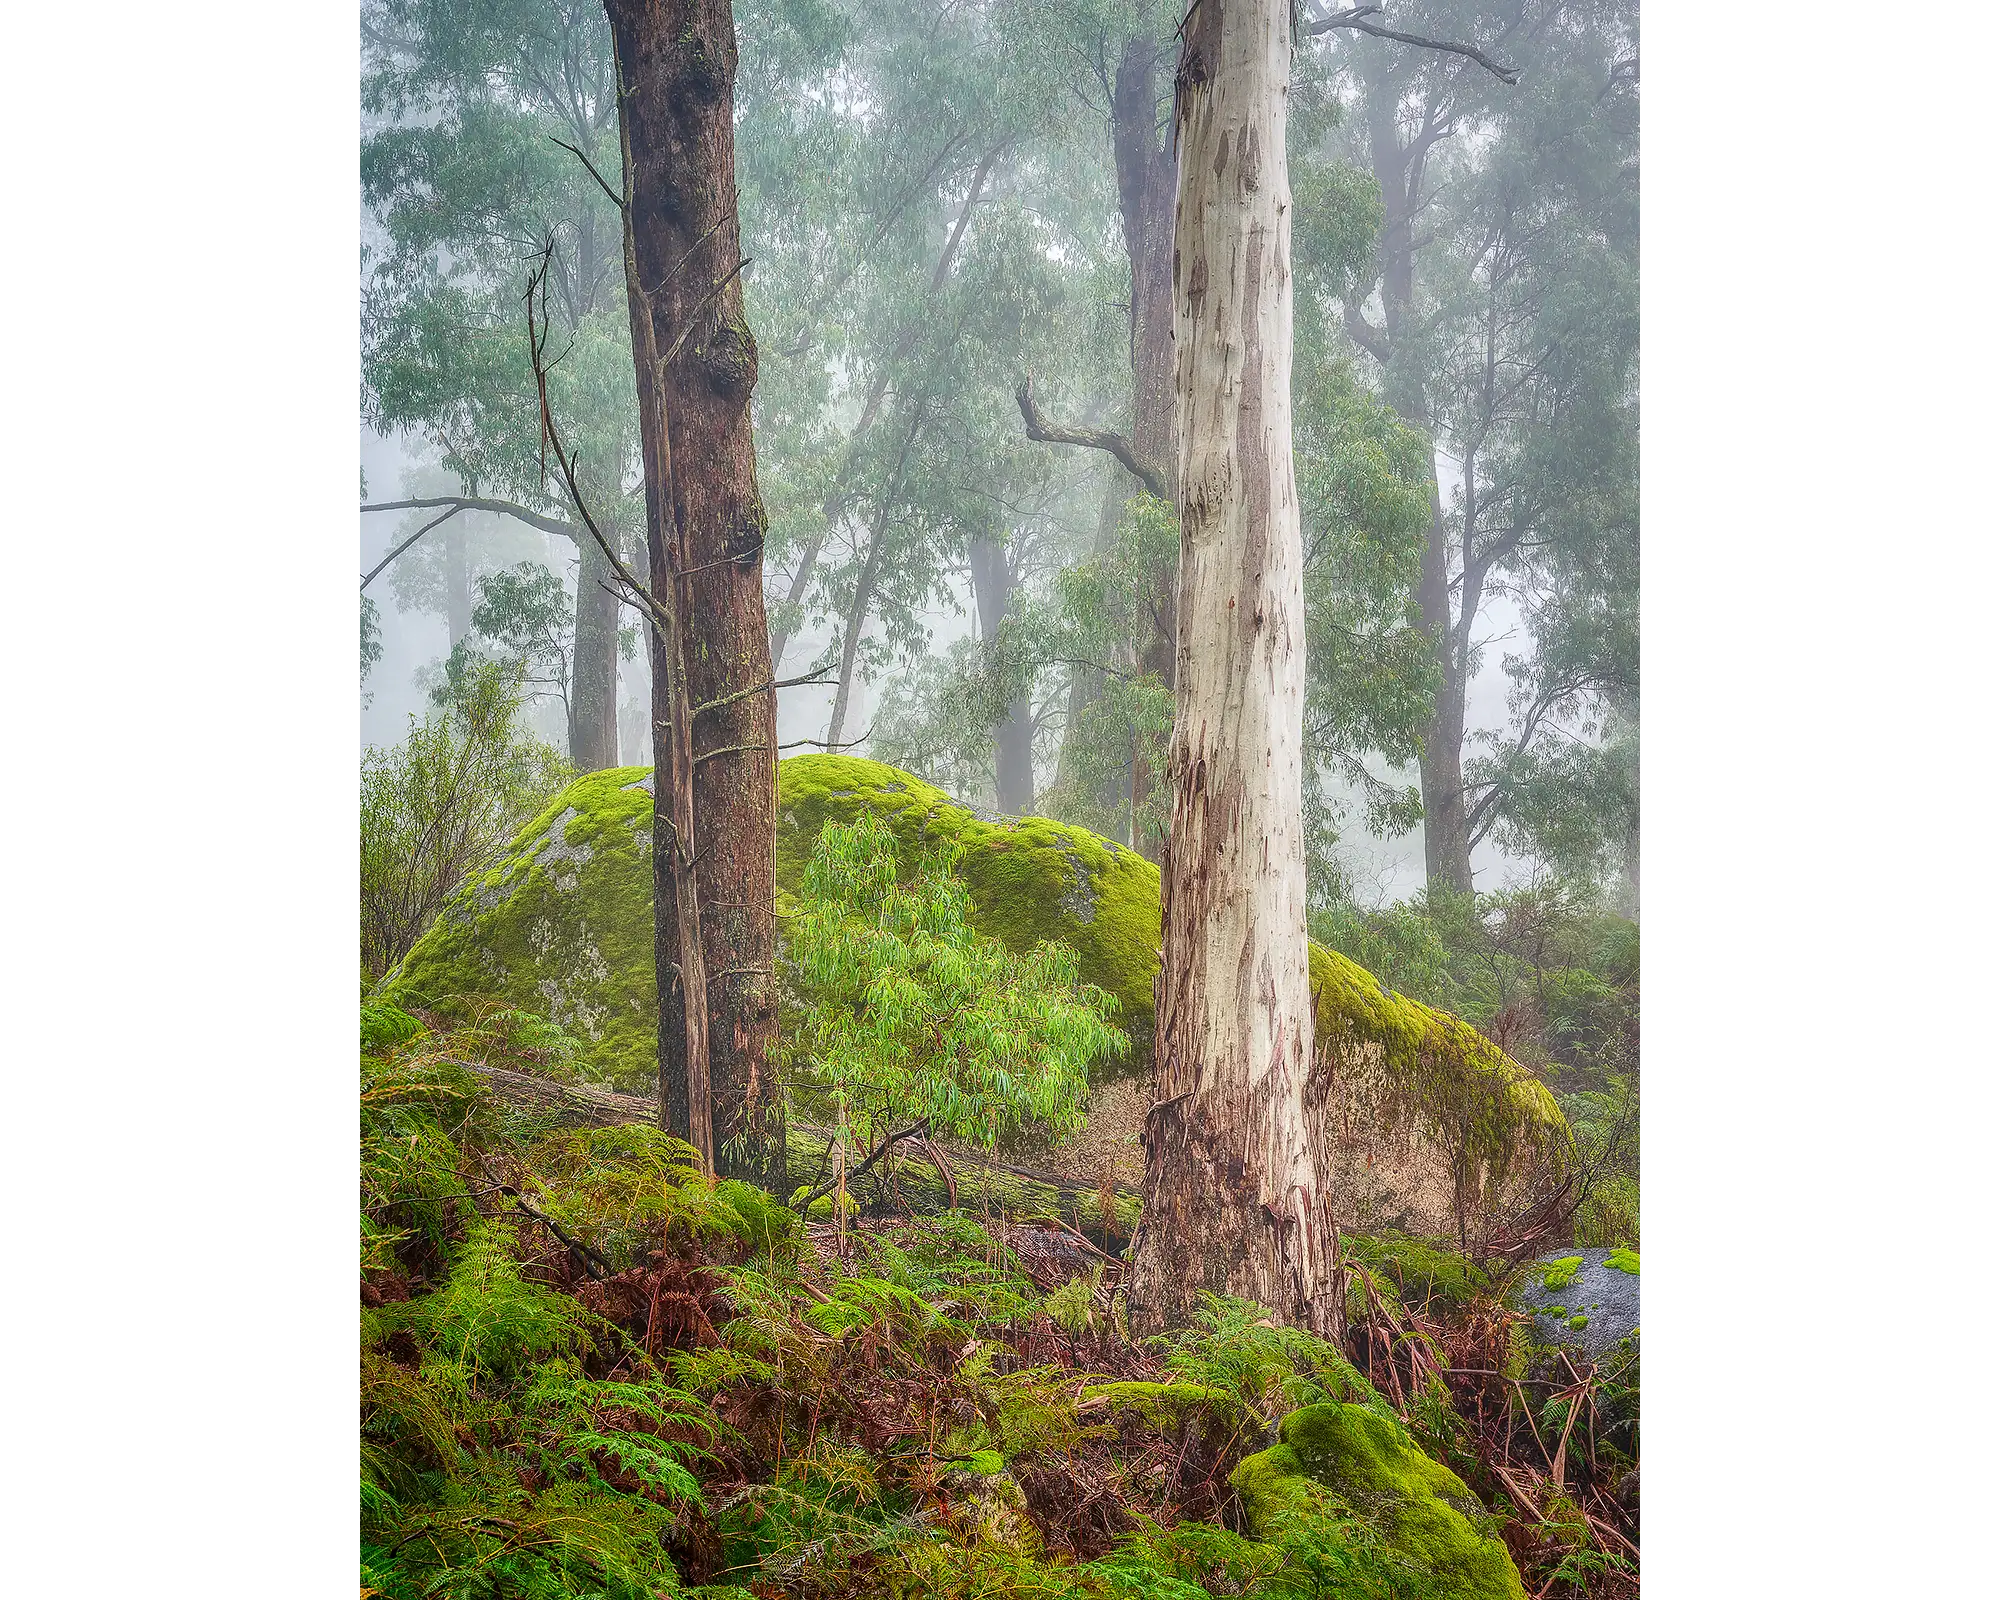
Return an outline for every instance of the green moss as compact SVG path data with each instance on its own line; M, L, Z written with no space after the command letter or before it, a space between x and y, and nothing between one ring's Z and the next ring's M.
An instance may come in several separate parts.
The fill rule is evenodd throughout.
M462 890L379 991L384 1000L485 992L546 1016L585 1040L591 1070L620 1087L643 1089L655 1073L654 988L648 769L631 767L590 774L573 784L517 836L496 866ZM1098 1067L1099 1075L1143 1079L1150 1075L1160 935L1159 869L1134 852L1086 830L1041 818L984 819L930 784L886 765L850 756L808 754L779 763L777 885L781 907L795 893L820 828L872 808L910 852L955 844L978 928L1022 952L1043 940L1061 940L1077 952L1080 978L1113 994L1134 1051ZM1390 992L1352 961L1315 945L1309 959L1319 1041L1342 1052L1342 1074L1352 1082L1372 1077L1384 1113L1467 1134L1465 1159L1491 1178L1507 1172L1522 1152L1567 1143L1568 1128L1548 1091L1494 1045L1458 1019Z
M462 888L381 988L382 998L438 1001L456 994L492 994L547 1017L585 1040L588 1066L605 1080L627 1089L645 1088L657 1071L651 880L651 795L638 785L651 776L648 768L628 767L592 773L575 782L517 834L500 860Z
M1638 1252L1621 1247L1610 1251L1603 1264L1607 1268L1620 1271L1636 1276L1640 1274L1640 1258Z
M1579 1313L1568 1317L1566 1325L1573 1330L1580 1331L1587 1328L1590 1319L1587 1315Z
M1005 1464L999 1452L992 1449L981 1449L971 1453L959 1464L963 1471L977 1477L995 1477L1006 1471Z
M1321 1492L1329 1493L1377 1528L1391 1551L1424 1576L1423 1594L1442 1600L1522 1600L1524 1588L1493 1520L1454 1472L1423 1455L1394 1421L1356 1404L1305 1407L1284 1419L1278 1445L1243 1460L1229 1479L1241 1498L1252 1533L1270 1539L1289 1523L1314 1512Z
M1574 1278L1583 1261L1581 1255L1562 1257L1549 1264L1541 1276L1544 1289L1551 1291L1567 1286Z
M1364 969L1338 953L1314 944L1309 951L1309 975L1314 998L1317 1047L1355 1046L1344 1053L1350 1070L1369 1072L1388 1109L1424 1126L1463 1130L1465 1158L1475 1171L1483 1169L1490 1179L1510 1171L1521 1157L1568 1146L1569 1128L1551 1092L1496 1045L1458 1018L1390 991Z

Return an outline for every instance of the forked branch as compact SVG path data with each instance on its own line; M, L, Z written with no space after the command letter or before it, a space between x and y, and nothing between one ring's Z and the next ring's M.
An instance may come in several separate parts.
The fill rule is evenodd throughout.
M1017 389L1017 399L1028 438L1032 441L1076 446L1104 451L1114 456L1157 498L1170 499L1165 474L1140 456L1126 437L1111 430L1068 427L1051 421L1038 407L1032 394L1032 375L1023 375Z
M1309 37L1336 30L1347 30L1443 53L1454 54L1476 62L1505 84L1515 85L1519 78L1519 69L1497 62L1475 46L1434 39L1389 28L1367 19L1382 15L1381 6L1354 6L1311 22L1306 30Z

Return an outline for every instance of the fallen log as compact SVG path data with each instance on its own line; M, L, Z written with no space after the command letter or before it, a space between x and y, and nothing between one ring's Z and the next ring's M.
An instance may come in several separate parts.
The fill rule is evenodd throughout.
M1115 1254L1127 1244L1137 1224L1141 1197L1132 1188L1087 1188L1058 1174L1003 1163L947 1141L931 1140L950 1164L949 1170L921 1149L907 1154L899 1147L878 1160L857 1198L865 1214L938 1214L954 1209L952 1190L955 1177L956 1210L1018 1222L1045 1216L1080 1231L1094 1245ZM550 1080L505 1069L465 1063L487 1080L497 1097L551 1129L656 1122L658 1105L650 1098ZM817 1166L828 1144L828 1128L792 1123L786 1131L788 1165L795 1181L805 1181Z

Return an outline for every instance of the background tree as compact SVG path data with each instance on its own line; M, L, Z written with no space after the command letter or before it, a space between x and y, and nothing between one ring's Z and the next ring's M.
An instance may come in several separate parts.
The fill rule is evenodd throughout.
M546 474L536 387L524 340L521 305L528 278L551 243L554 333L565 358L552 370L551 400L601 519L622 551L639 522L624 482L636 448L618 211L569 146L604 167L616 165L616 108L608 32L596 7L581 0L370 0L363 6L363 198L375 230L364 257L363 344L364 417L381 432L419 438L452 481L421 510L445 514L446 610L454 646L469 624L466 533L449 514L459 499L565 539L576 567L568 746L583 771L616 764L617 611L607 564Z
M1025 360L1073 368L1112 319L1088 305L1102 248L1096 169L1066 158L1071 146L1002 11L958 7L861 7L825 71L831 89L806 104L751 105L744 118L745 226L775 246L753 284L752 307L771 306L772 391L758 411L773 508L773 649L783 652L805 630L823 637L818 663L835 679L827 743L854 738L861 681L927 654L932 616L964 610L990 636L1030 572L1029 546L1051 550L1050 530L1083 526L1083 500L1064 506L1075 471L1023 446L1011 427L1013 378ZM1027 709L1016 702L985 729L1007 748L1005 808L1033 806ZM817 164L800 164L807 140Z
M1467 37L1519 66L1519 85L1510 88L1474 60L1361 37L1341 46L1341 81L1352 106L1350 146L1377 178L1385 213L1374 272L1343 299L1343 326L1380 375L1383 398L1438 448L1439 474L1418 594L1424 623L1436 644L1438 684L1421 766L1427 872L1432 883L1463 893L1472 887L1471 851L1500 821L1532 772L1546 808L1550 783L1585 765L1564 806L1587 811L1604 790L1595 764L1557 761L1548 746L1566 715L1593 721L1616 695L1636 693L1636 660L1617 655L1637 632L1599 629L1591 649L1561 643L1585 590L1615 611L1636 581L1637 115L1635 11L1621 4L1531 4L1501 9L1437 0L1398 19L1418 31ZM1482 617L1489 600L1505 596L1526 621L1531 649L1516 668L1515 727L1467 773L1466 693L1488 644Z

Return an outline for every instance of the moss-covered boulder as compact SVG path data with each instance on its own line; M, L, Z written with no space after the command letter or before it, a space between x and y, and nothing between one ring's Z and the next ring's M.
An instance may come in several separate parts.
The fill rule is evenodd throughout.
M1287 1417L1279 1429L1279 1444L1241 1461L1229 1480L1240 1496L1251 1532L1262 1539L1296 1527L1329 1496L1376 1528L1392 1554L1423 1576L1422 1592L1439 1600L1525 1600L1521 1580L1494 1520L1455 1473L1422 1454L1393 1419L1355 1403L1306 1406Z
M457 995L493 994L550 1018L589 1043L589 1066L619 1088L638 1088L656 1072L656 988L654 983L651 867L652 769L633 767L600 771L579 779L515 836L502 858L459 890L381 988L383 997L436 1003Z
M873 810L909 852L956 846L978 926L1018 951L1050 938L1076 949L1082 978L1114 994L1134 1050L1102 1065L1084 1138L1066 1151L1033 1151L1031 1159L1071 1176L1136 1184L1142 1171L1138 1137L1148 1098L1160 932L1160 871L1133 851L1086 830L1037 817L987 817L913 775L859 757L808 754L779 763L777 888L781 904L794 893L821 827ZM503 858L459 892L381 990L384 999L490 992L547 1015L589 1041L591 1066L612 1084L638 1089L653 1077L655 1000L650 902L651 772L634 766L582 777L516 836ZM1451 1231L1458 1201L1567 1141L1567 1128L1547 1089L1466 1023L1389 991L1347 958L1316 945L1309 952L1329 1157L1345 1198L1343 1223L1429 1234Z

